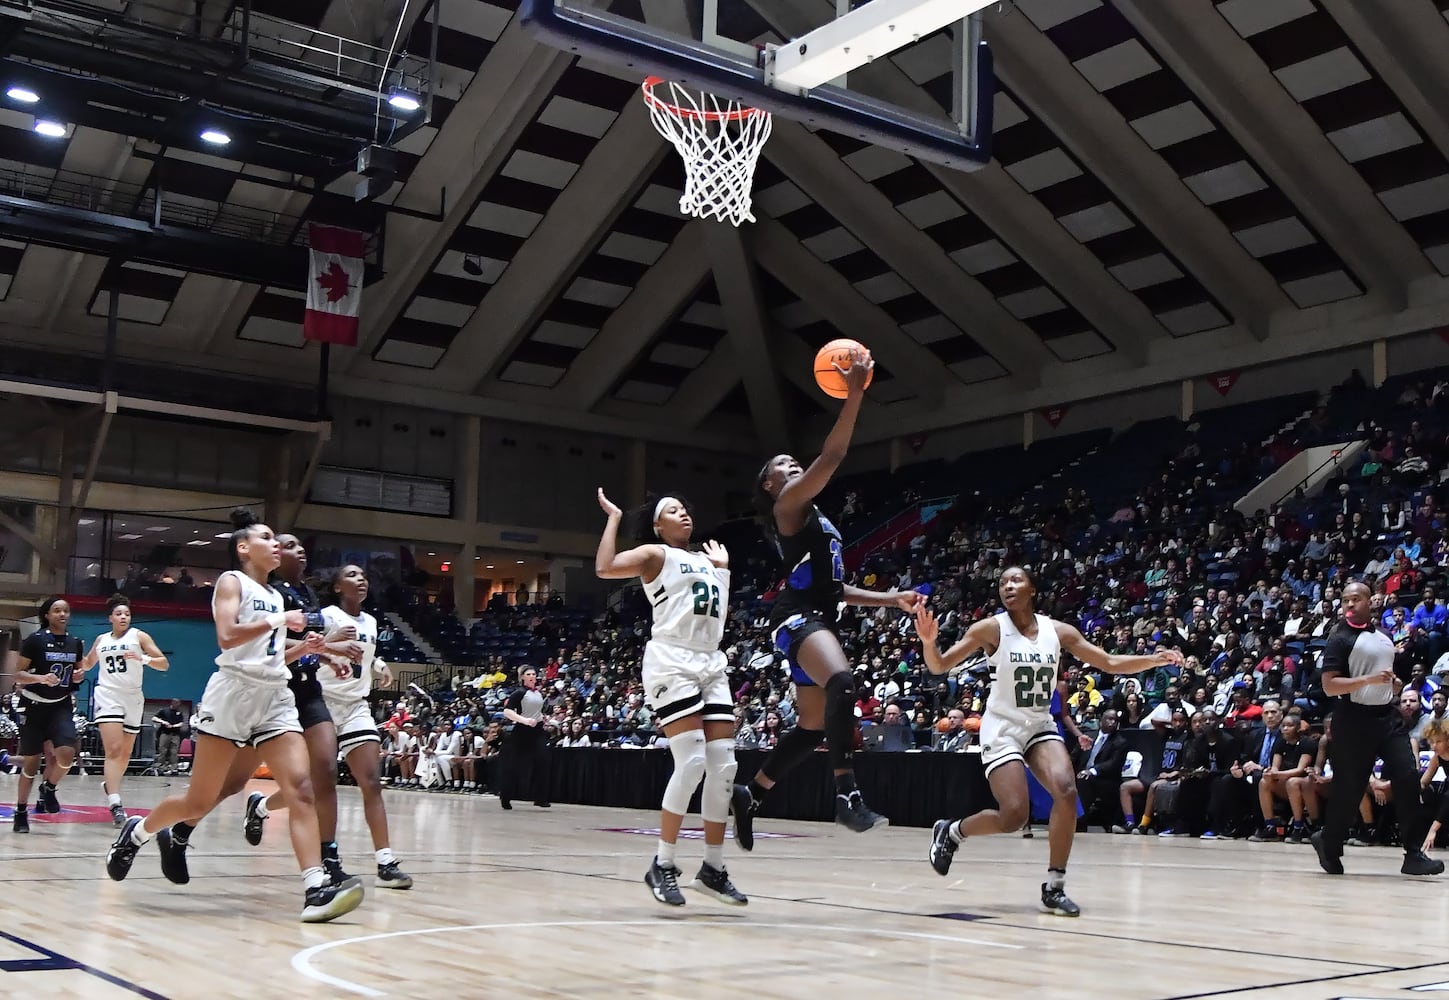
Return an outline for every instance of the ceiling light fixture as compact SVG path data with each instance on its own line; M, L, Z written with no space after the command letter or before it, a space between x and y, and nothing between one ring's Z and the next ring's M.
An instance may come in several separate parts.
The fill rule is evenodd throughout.
M13 101L23 104L35 104L40 100L39 95L35 92L23 86L16 85L8 88L6 92L6 96Z
M409 113L419 110L421 103L414 95L401 91L395 91L388 98L389 105L397 110Z
M67 125L47 119L37 119L34 124L33 129L37 134L51 138L64 138L68 132Z
M204 141L213 145L224 146L229 144L231 140L230 136L226 132L216 129L208 128L200 133L200 138Z

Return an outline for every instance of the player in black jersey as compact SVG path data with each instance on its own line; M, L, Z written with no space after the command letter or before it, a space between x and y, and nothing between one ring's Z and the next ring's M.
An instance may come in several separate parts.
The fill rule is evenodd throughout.
M66 600L51 597L38 607L42 627L24 640L19 651L14 684L27 709L19 736L21 762L13 824L15 833L29 833L27 805L32 784L37 776L46 743L51 743L52 755L41 782L35 812L40 813L60 813L55 787L75 762L77 744L73 695L84 676L79 669L86 652L83 641L67 633L71 610Z
M744 851L753 846L752 820L769 788L825 741L836 780L836 822L860 833L888 822L866 806L856 785L853 766L856 692L853 674L835 630L843 605L892 606L913 614L923 598L917 592L870 592L844 584L843 543L838 530L813 504L845 457L873 362L867 352L853 350L849 370L836 365L847 382L848 396L818 458L806 470L790 455L778 455L765 464L755 483L755 499L764 527L786 567L788 578L770 614L775 646L786 659L798 693L799 725L782 737L748 786L738 788L732 802L736 839Z

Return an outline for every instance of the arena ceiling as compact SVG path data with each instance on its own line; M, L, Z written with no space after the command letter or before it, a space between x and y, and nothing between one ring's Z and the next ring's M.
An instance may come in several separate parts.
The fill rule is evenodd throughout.
M374 120L335 91L292 87L293 104L230 119L237 138L222 156L194 137L227 73L190 101L157 97L167 79L142 80L116 63L58 65L87 55L49 40L58 17L91 18L71 41L100 49L129 0L0 0L0 71L69 90L74 131L59 140L33 134L31 112L0 98L0 338L60 357L101 353L109 289L119 289L120 357L136 362L305 381L316 377L316 346L303 346L299 229L311 218L375 231L381 256L364 299L360 347L332 352L331 386L348 395L732 449L780 439L782 429L829 413L810 379L810 355L837 335L866 341L881 365L861 436L876 439L1198 374L1422 327L1449 301L1449 60L1449 0L1173 0L1016 0L986 14L998 74L994 162L967 175L779 120L756 179L756 223L739 230L678 215L679 163L652 129L630 74L541 47L522 31L509 0L455 0L409 5L400 48L426 56L436 27L435 97L428 125L386 117L381 138L400 136L396 180L374 199L355 203L351 153ZM334 34L386 46L403 5L333 0L256 0L252 16L286 18L297 61ZM939 111L949 100L949 40L938 35L857 71L851 84L905 106ZM741 0L732 15L746 37L794 37L830 16L833 0ZM168 27L223 36L238 24L239 3L171 1ZM196 230L195 244L160 251L134 230L154 223L159 187L171 229ZM665 24L680 17L675 0L615 0L612 11ZM109 217L89 243L50 204Z

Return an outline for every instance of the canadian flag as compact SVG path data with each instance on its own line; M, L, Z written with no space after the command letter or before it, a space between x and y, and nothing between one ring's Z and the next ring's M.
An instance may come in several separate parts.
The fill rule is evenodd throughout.
M364 236L359 232L309 223L310 263L303 333L305 339L355 347L358 337L358 319L364 269Z

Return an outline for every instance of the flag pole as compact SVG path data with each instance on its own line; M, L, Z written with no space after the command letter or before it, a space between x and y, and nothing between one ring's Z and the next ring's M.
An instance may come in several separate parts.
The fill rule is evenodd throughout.
M328 396L328 382L330 363L330 352L331 346L330 342L323 341L320 346L318 380L316 396L317 408L317 420L324 421L330 419Z

